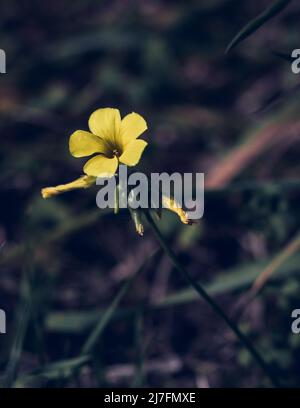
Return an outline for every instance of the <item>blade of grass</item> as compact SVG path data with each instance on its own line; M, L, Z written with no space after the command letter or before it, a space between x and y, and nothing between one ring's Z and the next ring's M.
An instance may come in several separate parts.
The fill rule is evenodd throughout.
M48 364L37 370L34 370L30 373L16 380L15 384L25 384L32 380L36 380L40 378L44 378L53 380L57 379L61 379L61 373L64 372L64 379L72 376L77 372L80 367L90 361L92 357L91 355L100 338L101 335L113 317L120 303L132 285L135 279L144 269L147 264L154 258L158 252L156 249L149 257L145 259L132 276L123 286L118 293L111 304L106 310L96 325L83 345L79 356L75 358L72 358Z
M300 121L288 118L288 112L286 117L279 115L256 125L246 133L239 145L234 146L207 174L205 187L211 190L224 188L251 165L265 154L269 149L286 140L293 137L294 134L299 132L300 128Z
M210 295L218 295L234 291L238 291L246 288L254 282L261 270L268 265L270 261L262 261L254 264L236 268L231 272L224 272L223 276L219 277L211 283L204 286ZM64 332L67 322L69 322L69 326L66 331L70 333L78 333L81 327L85 330L95 322L103 311L98 310L91 312L81 312L78 319L78 313L71 312L69 313L52 313L47 324L48 330L53 331ZM196 292L192 289L185 289L171 295L154 305L138 306L140 313L149 313L158 311L167 308L202 300ZM83 364L87 363L91 360L91 356L85 356L81 359L73 358L49 364L38 370L34 370L25 376L21 377L17 382L22 381L22 383L42 377L49 378L49 373L51 373L51 379L60 379L60 371L64 363L72 365L80 368ZM288 259L285 265L273 276L269 279L275 281L299 272L300 255L295 255L292 259ZM118 309L115 313L111 320L127 318L131 318L137 314L137 308L127 308L122 310Z
M264 268L253 284L249 292L251 298L255 297L263 288L271 277L290 257L300 250L300 233L298 233L287 245L271 262L266 268Z
M157 251L155 251L139 266L137 270L127 282L123 286L118 293L111 304L107 309L93 330L84 344L81 350L81 355L83 355L91 353L96 345L101 335L108 324L112 318L118 307L120 303L131 287L136 277L143 271L145 267L150 261L157 253Z
M273 18L286 8L291 1L292 0L278 0L275 2L261 13L261 14L254 19L249 22L232 40L227 47L225 52L226 54L241 42L248 37L257 30L264 24L268 21Z
M271 53L276 57L290 64L294 61L294 58L289 54L284 52L273 50Z
M30 320L32 305L31 299L30 278L30 274L26 267L24 271L23 280L21 286L21 301L19 307L19 311L17 314L18 317L16 327L16 334L13 340L8 362L1 382L4 388L10 388L15 380L17 368L19 363L28 326Z
M295 258L295 254L300 250L300 233L298 233L287 245L284 249L267 264L257 276L249 290L241 296L235 307L235 311L236 319L240 319L243 315L247 308L255 298L256 298L273 276L276 272L278 274L280 270L284 270L283 266L291 257Z
M34 370L29 374L20 377L14 382L14 387L24 387L33 382L44 380L52 380L52 381L64 378L68 378L74 373L74 369L78 369L83 366L89 363L91 359L91 356L79 356L81 357L71 358L48 364L40 368Z

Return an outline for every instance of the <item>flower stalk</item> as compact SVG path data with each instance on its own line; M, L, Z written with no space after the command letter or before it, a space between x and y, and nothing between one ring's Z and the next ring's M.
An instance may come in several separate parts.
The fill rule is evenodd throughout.
M186 280L197 292L200 296L212 309L215 313L219 315L241 342L261 368L272 384L274 388L280 387L279 383L273 372L260 354L248 339L231 318L229 318L219 305L213 300L199 283L193 279L183 266L181 265L173 251L165 240L149 211L145 211L145 216L154 234L160 245L172 262L175 268L183 275Z

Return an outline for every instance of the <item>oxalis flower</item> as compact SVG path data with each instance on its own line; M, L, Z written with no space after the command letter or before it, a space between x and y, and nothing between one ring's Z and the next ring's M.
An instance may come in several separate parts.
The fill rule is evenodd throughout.
M114 176L120 163L130 166L136 166L140 160L144 150L148 142L137 138L147 130L147 123L141 115L133 112L121 119L119 110L114 108L101 108L92 113L88 122L90 132L82 130L77 130L70 136L69 143L69 149L71 154L77 158L86 157L96 154L84 164L83 170L85 174L79 178L69 183L60 185L53 187L48 187L41 190L42 196L46 199L64 192L76 189L87 188L95 184L97 176L105 178ZM186 214L176 203L172 198L163 196L164 207L176 213L180 218L183 223L187 224L191 223ZM137 210L131 210L135 224L137 232L142 235L143 229Z
M134 166L138 163L147 144L144 140L137 140L142 133L147 130L147 124L143 117L136 113L129 114L121 120L119 109L106 108L99 109L92 113L89 119L89 126L91 133L86 131L78 130L71 135L69 143L70 152L75 157L85 157L97 153L97 155L87 161L83 169L85 174L91 176L112 177L116 172L120 162L128 166Z
M42 189L42 194L43 198L48 198L66 191L81 188L87 188L94 184L97 177L112 177L116 172L120 162L128 166L134 166L138 163L147 144L144 140L137 140L140 135L147 129L147 123L141 115L133 112L121 119L119 110L114 108L101 108L92 113L88 121L90 132L81 130L77 130L70 136L69 143L69 149L71 154L77 158L90 156L96 153L97 154L85 163L83 170L86 175L70 183L53 187L49 187Z

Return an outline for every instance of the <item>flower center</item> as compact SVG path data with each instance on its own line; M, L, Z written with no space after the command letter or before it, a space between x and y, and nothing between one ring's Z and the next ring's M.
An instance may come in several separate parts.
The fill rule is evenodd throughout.
M113 152L113 156L119 157L120 153L119 153L118 149L114 149Z

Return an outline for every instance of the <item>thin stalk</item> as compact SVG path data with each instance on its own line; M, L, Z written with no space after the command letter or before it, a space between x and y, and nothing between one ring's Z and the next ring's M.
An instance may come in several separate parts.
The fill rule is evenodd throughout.
M242 343L267 376L274 387L280 387L279 383L268 365L256 349L249 340L232 320L224 313L222 309L208 294L197 281L194 280L179 262L175 254L166 241L160 231L149 212L145 210L145 215L150 226L155 236L162 248L168 256L177 270L182 274L187 281L209 305L215 313L219 315L238 338Z
M119 212L119 184L118 182L115 189L114 206L114 214L118 214Z

